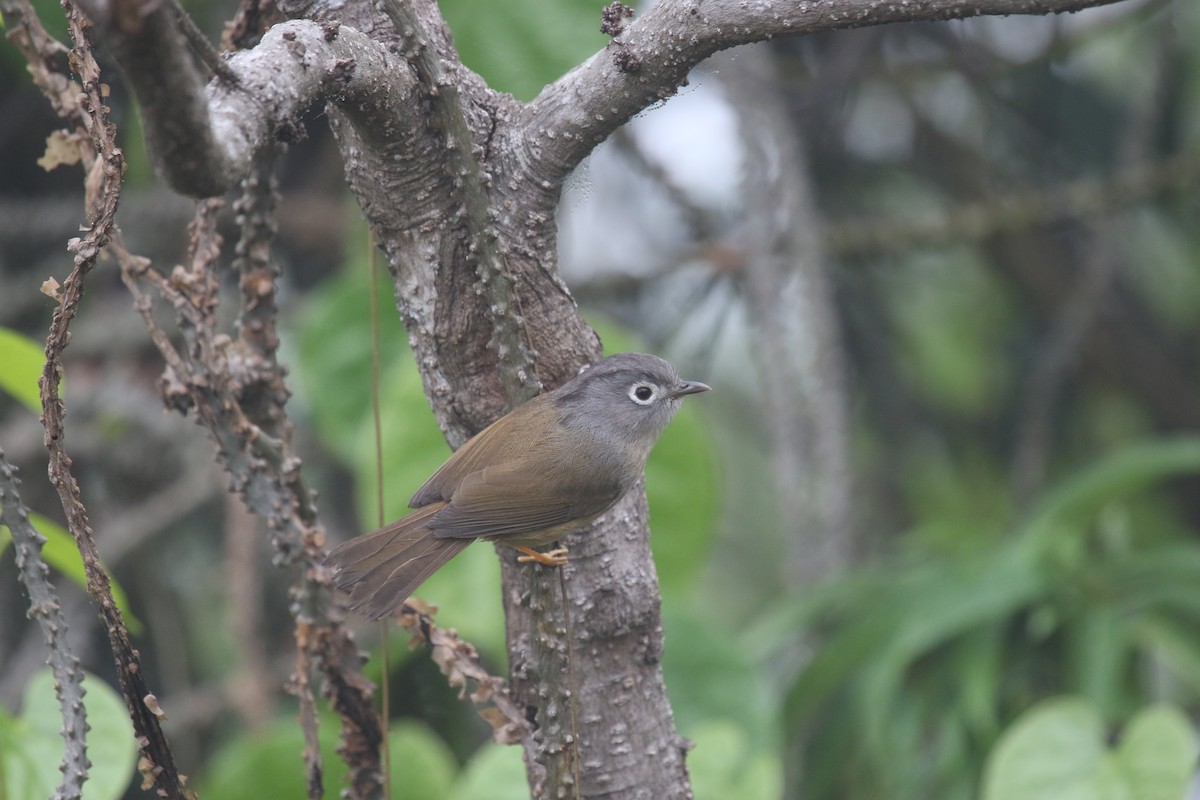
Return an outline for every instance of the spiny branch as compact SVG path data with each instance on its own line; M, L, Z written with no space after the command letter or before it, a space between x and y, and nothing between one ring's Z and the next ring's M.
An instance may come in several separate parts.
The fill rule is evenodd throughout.
M48 650L47 662L51 668L63 723L61 734L67 746L60 767L63 777L54 798L79 798L91 764L86 754L86 710L84 704L83 672L78 659L67 642L67 625L58 596L48 576L49 570L41 554L45 539L30 523L28 510L21 501L15 467L10 465L0 449L0 521L11 531L19 577L29 593L30 603L28 615L36 621L42 630Z
M282 403L288 395L282 366L275 362L274 325L257 316L273 303L273 268L267 264L260 239L274 228L264 217L273 203L273 185L268 173L249 186L239 206L245 231L241 245L243 303L238 340L220 332L217 317L220 238L215 229L220 201L202 201L193 224L190 263L176 267L168 278L146 262L117 251L124 281L167 365L162 388L167 404L182 413L192 413L215 440L218 460L230 474L231 485L250 509L265 518L280 564L304 566L299 583L292 590L292 612L296 622L297 666L288 687L299 697L307 744L305 752L310 797L323 795L323 767L316 744L315 703L311 677L315 669L325 678L323 691L343 721L342 753L350 769L350 797L374 797L379 792L379 748L383 735L371 702L373 687L361 673L361 659L351 634L334 615L332 588L323 563L325 533L318 520L313 495L302 477L300 460L291 449ZM153 299L142 287L149 286L174 308L186 348L178 349L153 315Z

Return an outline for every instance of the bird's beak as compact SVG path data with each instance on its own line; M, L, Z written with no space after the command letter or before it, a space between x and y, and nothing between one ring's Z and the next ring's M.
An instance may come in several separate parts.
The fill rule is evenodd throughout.
M671 394L672 397L680 397L691 394L699 393L711 390L711 387L703 383L696 381L683 381L675 387Z

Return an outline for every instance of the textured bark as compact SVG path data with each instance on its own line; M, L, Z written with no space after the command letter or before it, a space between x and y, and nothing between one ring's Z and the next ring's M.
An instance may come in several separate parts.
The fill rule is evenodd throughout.
M722 48L781 35L900 21L946 19L992 13L1052 13L1102 4L1108 0L835 0L817 3L662 0L616 33L611 44L525 105L492 90L460 63L434 0L386 3L387 14L366 0L279 2L279 8L292 19L271 29L256 47L228 59L229 75L203 86L170 26L170 5L128 0L86 4L139 99L159 169L178 191L199 196L222 192L249 174L257 152L313 101L323 101L344 159L347 178L385 253L396 287L396 297L435 415L452 446L457 446L539 386L556 387L600 354L599 341L581 318L557 271L555 210L564 178L601 141L637 112L674 93L696 63ZM512 690L537 727L525 743L527 768L535 797L683 798L692 796L683 757L687 745L676 733L659 666L662 642L657 581L650 555L645 500L640 488L587 530L568 537L573 560L563 573L517 568L510 555L502 554Z

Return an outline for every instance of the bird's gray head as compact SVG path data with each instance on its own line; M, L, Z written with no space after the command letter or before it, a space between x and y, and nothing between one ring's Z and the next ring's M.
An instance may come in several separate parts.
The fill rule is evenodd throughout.
M623 353L607 357L584 371L554 393L555 401L563 413L563 424L569 427L588 430L607 439L620 441L627 446L648 452L681 405L684 396L710 390L709 386L699 382L683 380L669 363L656 356L638 353Z

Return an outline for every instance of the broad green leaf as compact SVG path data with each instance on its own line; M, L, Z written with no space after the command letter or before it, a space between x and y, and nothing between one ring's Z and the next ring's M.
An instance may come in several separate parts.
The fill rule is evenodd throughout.
M1129 632L1124 616L1108 602L1092 602L1064 630L1066 642L1065 666L1072 672L1070 686L1106 718L1119 712L1125 684L1123 677L1128 665L1129 647Z
M663 593L680 595L695 585L711 552L716 526L719 484L713 443L699 414L694 408L684 407L668 427L653 450L646 466L646 491L651 513L651 543Z
M968 442L952 448L917 442L900 454L903 459L897 478L915 518L915 523L906 536L906 545L942 553L975 551L996 541L1008 531L1013 517L1013 502L1006 474L993 453L981 445Z
M306 797L304 762L301 755L304 747L303 734L295 717L290 715L278 719L264 732L240 734L226 743L209 762L208 770L200 779L200 796L234 800L258 800L262 798ZM393 725L388 738L391 760L393 797L409 800L445 800L457 768L447 745L423 723L404 721ZM324 770L324 798L338 798L345 782L346 767L335 751L341 735L336 717L324 715L320 718L319 733Z
M389 521L409 513L408 500L452 453L436 423L425 395L421 379L410 357L405 362L392 365L383 377L380 388L381 407L387 411L381 417L382 458L384 481L384 517ZM364 408L346 448L356 479L357 500L361 519L374 523L377 517L375 436L373 415Z
M985 770L982 800L1132 800L1133 796L1120 777L1113 757L1105 748L1103 723L1091 706L1079 699L1063 698L1043 702L1022 715L1002 736L989 757Z
M34 413L40 413L41 405L38 384L45 358L41 346L29 338L8 328L0 327L0 389L10 394Z
M1180 710L1172 706L1161 705L1144 709L1138 713L1125 729L1117 751L1118 761L1132 791L1133 800L1178 800L1184 796L1197 762L1197 736L1189 720Z
M392 520L409 513L408 499L451 453L432 415L415 366L409 361L390 370L381 388L382 405L389 412L381 418L385 496L385 519ZM504 630L499 563L491 543L477 541L436 573L418 589L416 596L439 607L439 620L457 629L468 641L501 661L504 657ZM373 521L377 518L373 421L369 414L362 419L351 449L360 519Z
M1106 731L1095 708L1078 698L1059 698L1042 702L1017 719L996 744L986 764L983 800L1178 800L1183 797L1196 764L1197 737L1186 717L1175 707L1159 706L1143 709L1128 724L1115 751L1106 748Z
M297 373L304 390L296 400L307 404L324 444L347 462L352 462L359 445L357 439L365 421L371 419L371 343L368 271L365 265L354 264L313 291L294 325L299 348ZM382 370L388 375L395 368L415 368L392 298L392 290L386 285L387 273L383 270L378 294ZM385 418L402 411L390 407L384 398Z
M20 717L8 720L12 726L5 731L4 747L0 747L0 776L3 780L4 796L11 798L50 797L62 778L59 769L65 749L60 733L62 725L52 672L47 668L35 674L25 689ZM92 764L83 792L83 800L117 800L135 777L136 749L133 730L124 703L117 693L96 676L87 674L84 678L86 716L89 729L86 737L88 757Z
M610 40L599 32L603 4L587 0L507 0L501 3L490 0L446 0L439 5L453 32L455 43L465 64L480 74L492 88L513 94L520 100L530 100L545 86L606 46Z
M981 738L994 736L999 726L996 703L1005 676L1004 651L1007 636L1001 625L985 626L980 625L976 630L968 631L955 649L957 657L949 667L956 673L959 690L959 697L956 710L961 714L964 725Z
M1200 549L1185 540L1177 543L1156 543L1151 547L1119 553L1099 563L1094 562L1082 580L1086 580L1089 586L1105 586L1107 595L1118 609L1126 615L1141 614L1147 609L1154 608L1162 612L1190 617L1200 616Z
M46 539L42 549L42 556L46 563L85 590L87 586L87 579L82 560L73 538L68 531L48 518L32 512L29 519L33 525ZM141 621L132 614L126 594L109 573L110 585L114 600L121 611L131 632L139 635L143 630ZM0 524L0 555L4 552L11 541L11 533L7 526Z
M712 719L690 727L681 727L681 732L695 744L688 756L687 763L695 794L696 800L775 800L781 796L783 788L783 770L778 754L771 752L755 752L751 745L751 737L746 730L730 720Z
M836 627L788 693L786 718L793 720L805 720L815 707L836 697L837 688L860 678L867 730L879 735L910 668L918 659L964 634L1002 621L1045 591L1045 577L1031 559L1017 548L1009 547L954 562L939 561L894 566L857 590L841 607L850 623Z
M520 748L488 742L477 750L466 763L447 798L451 800L529 800L529 790Z

